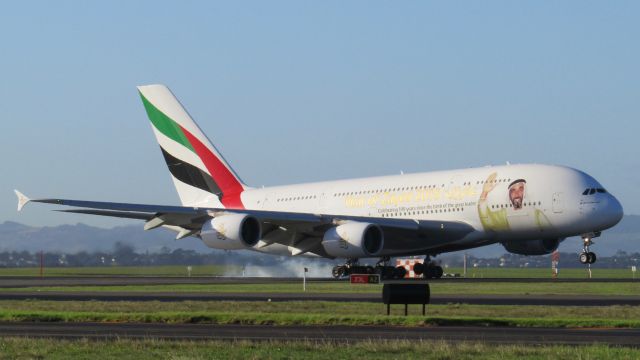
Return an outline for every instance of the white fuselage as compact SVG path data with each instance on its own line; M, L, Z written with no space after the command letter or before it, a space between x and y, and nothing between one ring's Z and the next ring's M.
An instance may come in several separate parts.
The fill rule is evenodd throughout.
M540 239L563 238L602 231L616 224L622 218L622 207L615 197L610 194L592 177L580 171L568 167L532 164L519 165L491 166L467 169L311 183L246 190L242 195L242 201L247 209L297 212L304 213L358 216L421 220L454 221L470 225L475 230L456 243L461 247L474 247L496 242ZM435 253L439 245L434 243Z

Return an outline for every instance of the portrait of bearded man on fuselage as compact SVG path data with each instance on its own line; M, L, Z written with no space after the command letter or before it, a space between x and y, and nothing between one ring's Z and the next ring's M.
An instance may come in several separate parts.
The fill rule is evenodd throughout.
M525 203L527 183L525 179L518 179L511 182L507 185L508 204L488 200L489 194L505 180L497 180L497 173L490 174L483 184L483 188L478 203L478 210L481 223L486 231L501 231L505 230L524 231L538 230L543 232L545 228L550 228L551 224L543 211L535 207L536 203Z
M514 180L508 187L509 193L509 198L511 202L512 206L514 210L518 210L522 209L523 205L524 194L525 188L526 180L522 179Z

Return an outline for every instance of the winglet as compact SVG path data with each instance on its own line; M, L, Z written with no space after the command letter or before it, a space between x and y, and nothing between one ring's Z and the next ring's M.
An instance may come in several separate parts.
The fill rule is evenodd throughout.
M24 206L29 202L30 202L30 199L19 191L18 190L14 190L18 198L18 204L17 211L21 211Z

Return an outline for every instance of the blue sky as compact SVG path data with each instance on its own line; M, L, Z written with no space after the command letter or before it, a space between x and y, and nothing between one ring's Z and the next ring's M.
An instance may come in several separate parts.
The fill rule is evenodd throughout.
M0 185L0 221L11 220L39 226L81 222L110 227L125 221L51 212L48 206L32 206L17 214L14 187L31 196L168 204L179 202L134 86L141 84L167 83L245 181L254 186L469 167L492 164L533 162L569 165L593 175L623 202L626 213L640 214L640 159L638 148L640 89L639 2L542 1L520 2L333 1L311 2L205 2L187 1L41 2L23 1L3 4L0 14L0 117L4 128L0 135L4 163Z

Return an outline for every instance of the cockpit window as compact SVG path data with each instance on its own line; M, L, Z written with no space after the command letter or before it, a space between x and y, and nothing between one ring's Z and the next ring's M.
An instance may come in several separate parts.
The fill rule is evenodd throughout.
M582 195L592 195L596 193L607 193L606 189L602 188L587 188L589 189L585 189L582 193Z

